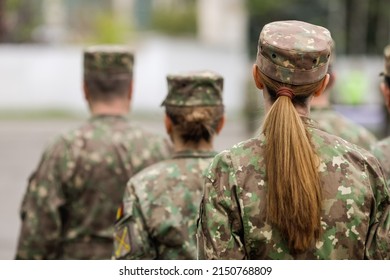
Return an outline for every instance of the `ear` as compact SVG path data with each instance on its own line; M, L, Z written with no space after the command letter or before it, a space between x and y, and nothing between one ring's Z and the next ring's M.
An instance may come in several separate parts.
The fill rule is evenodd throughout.
M383 82L381 82L380 85L380 89L385 101L385 104L390 111L390 88L386 86L387 85Z
M264 86L260 76L258 67L255 63L252 68L252 72L255 83L257 88L261 90L265 87Z
M329 74L326 74L319 89L314 93L314 96L318 96L321 95L326 88L329 82L330 76Z
M216 133L219 134L223 127L224 127L226 118L225 119L225 115L224 114L218 123L216 130Z
M172 134L172 129L173 125L171 119L167 116L169 115L165 114L164 121L165 126L167 134L170 135Z
M88 88L85 82L83 84L83 91L84 97L87 102L89 102L90 98Z
M329 72L330 78L329 76L329 81L327 87L328 88L334 87L332 86L334 85L336 80L336 76L333 70L330 74Z
M133 90L133 80L131 80L129 84L128 93L128 99L131 100L132 100Z

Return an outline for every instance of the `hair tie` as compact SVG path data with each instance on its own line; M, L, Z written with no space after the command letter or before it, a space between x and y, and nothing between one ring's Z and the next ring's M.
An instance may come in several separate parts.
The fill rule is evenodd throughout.
M288 87L281 87L277 89L276 93L277 97L284 96L286 96L290 98L291 99L293 99L295 95L294 94L292 89Z

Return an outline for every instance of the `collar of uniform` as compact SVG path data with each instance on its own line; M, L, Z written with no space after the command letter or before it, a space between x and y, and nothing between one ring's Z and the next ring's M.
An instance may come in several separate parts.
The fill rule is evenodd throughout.
M217 152L213 151L194 150L182 150L184 151L174 152L172 158L212 158L217 155Z
M301 115L301 119L304 124L308 127L314 128L318 128L318 123L314 120L308 117L302 116Z
M330 106L322 107L314 107L314 106L310 108L310 111L318 112L323 111L329 111L333 110Z
M125 115L117 115L101 114L97 114L99 115L94 115L90 117L90 119L91 121L96 120L116 119L121 120L126 120L129 118Z

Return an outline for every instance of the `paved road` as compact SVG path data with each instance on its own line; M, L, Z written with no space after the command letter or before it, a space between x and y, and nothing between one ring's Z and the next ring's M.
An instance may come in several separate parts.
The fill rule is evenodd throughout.
M0 229L0 259L13 259L20 226L18 212L22 197L25 190L28 177L33 170L37 165L42 151L47 143L55 136L59 133L64 132L78 125L81 121L66 121L62 120L50 121L35 120L27 121L3 121L0 121ZM246 138L245 127L241 122L228 120L225 128L216 140L216 149L219 151L229 147L238 142ZM162 126L162 122L152 121L139 121L145 129L161 134L165 134Z

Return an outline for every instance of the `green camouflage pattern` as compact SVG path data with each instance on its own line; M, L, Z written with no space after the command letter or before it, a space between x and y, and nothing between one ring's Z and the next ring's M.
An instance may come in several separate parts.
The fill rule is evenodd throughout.
M371 146L371 151L381 164L387 179L388 185L390 185L390 137L381 140Z
M200 223L198 229L199 257L207 259L390 259L390 206L389 189L377 159L367 151L340 138L322 131L314 127L312 122L306 119L309 133L321 161L319 167L320 177L323 187L323 199L321 223L323 228L322 237L306 253L296 254L290 252L278 229L267 223L265 215L267 185L265 165L263 156L266 142L264 135L240 143L216 156L205 174L205 188L200 211Z
M382 74L386 76L389 76L390 78L390 45L387 45L384 49L385 66L384 72Z
M196 221L203 188L202 174L217 153L211 152L189 150L173 154L173 158L155 164L142 171L132 178L127 185L123 201L123 215L117 222L115 226L114 247L113 259L163 259L167 260L184 259L196 259Z
M167 75L168 89L168 93L166 98L163 102L161 106L218 106L223 105L222 95L223 87L223 77L216 73L208 71L199 71L190 73L174 75Z
M132 52L128 49L122 46L93 46L89 47L84 50L84 77L88 77L92 75L100 74L109 75L116 75L123 74L131 77L133 72L134 56Z
M261 72L267 76L277 81L288 84L299 85L314 83L322 79L327 73L332 45L332 39L330 33L326 28L299 21L277 21L265 25L260 34L258 43L257 64Z
M57 138L45 151L37 169L30 178L27 190L21 208L22 225L16 255L16 259L110 259L112 252L113 221L118 205L121 201L127 181L131 176L147 166L170 156L171 148L167 141L161 137L149 133L128 121L124 116L95 116L78 128Z
M329 107L324 108L320 108L312 107L310 111L310 118L314 120L318 128L326 132L340 137L367 150L369 150L372 145L376 143L377 140L374 134L371 133L368 129L353 122L331 108Z

